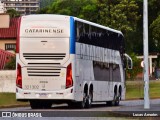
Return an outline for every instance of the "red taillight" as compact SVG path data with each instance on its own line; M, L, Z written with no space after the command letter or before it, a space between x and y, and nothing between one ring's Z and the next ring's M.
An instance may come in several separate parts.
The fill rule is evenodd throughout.
M72 72L72 65L70 63L67 67L66 81L66 88L72 87L73 85Z
M18 63L17 68L17 72L16 85L17 87L22 88L22 76L21 71L21 67Z

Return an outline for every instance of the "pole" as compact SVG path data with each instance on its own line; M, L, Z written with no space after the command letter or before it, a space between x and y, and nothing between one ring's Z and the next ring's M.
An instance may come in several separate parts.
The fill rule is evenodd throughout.
M143 0L143 42L144 52L143 50L144 54L143 52L144 56L144 70L143 68L144 76L144 109L150 109L149 93L149 71L148 67L149 69L148 62L148 0Z

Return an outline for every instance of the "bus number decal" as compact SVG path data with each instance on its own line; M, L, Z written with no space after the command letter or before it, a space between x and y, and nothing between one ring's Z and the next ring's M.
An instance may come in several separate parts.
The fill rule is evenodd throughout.
M39 89L39 85L25 85L25 89L30 90L34 90L32 89L38 90Z

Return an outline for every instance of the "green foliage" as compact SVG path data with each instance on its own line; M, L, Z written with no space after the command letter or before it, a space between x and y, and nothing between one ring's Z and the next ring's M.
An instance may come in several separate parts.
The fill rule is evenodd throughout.
M153 39L155 44L159 51L160 49L160 28L159 30L160 26L160 14L153 22L150 26L150 27L152 30Z
M139 54L143 54L143 48L142 50L143 46L143 17L141 17L141 18L138 23L138 25L136 29L137 29L135 33L134 34L135 37L133 37L134 41L133 42L135 41L136 44L135 47L132 46L131 50L135 50L133 51ZM149 27L155 19L156 19L159 12L159 7L157 6L160 6L160 1L156 0L148 0L148 25ZM157 49L159 47L156 47L156 41L155 41L153 36L152 33L152 29L150 26L148 32L149 42L149 51L150 53L157 52L158 52ZM136 0L137 3L139 7L139 14L142 16L143 16L143 1L145 0ZM132 39L132 36L131 37ZM137 42L139 43L136 43Z
M140 15L138 13L139 7L135 0L129 0L131 1L125 0L120 0L116 1L108 0L97 0L98 2L97 7L98 5L99 12L99 16L98 23L102 24L106 26L108 26L112 28L117 29L123 32L123 33L125 37L126 50L129 51L129 50L131 51L134 49L131 49L133 45L132 42L133 37L129 37L129 34L133 33L135 38L135 36L134 32L136 31L137 23L140 18Z
M140 66L141 60L136 57L138 56L134 53L131 53L130 56L132 58L133 64L133 68L131 70L127 70L126 72L127 78L131 78L129 79L134 80L138 74L138 73L142 73L142 67Z
M48 14L58 14L74 16L88 20L96 22L97 18L98 17L94 14L97 13L96 5L96 1L94 0L56 0L52 3L53 4L49 6L40 10L38 13L43 14L47 13Z
M20 15L20 13L14 9L8 9L6 13L8 13L12 19L14 17L19 17Z
M40 0L40 8L45 8L45 7L50 5L51 3L55 1L56 0Z
M50 12L48 12L49 10L49 6L42 8L38 11L37 10L37 14L45 14Z
M16 57L14 56L9 58L9 62L7 62L4 69L7 70L15 70L16 68Z
M27 102L20 102L16 100L16 94L14 93L1 92L0 95L0 108L10 106L14 107L12 106L27 106L30 104Z
M52 5L49 7L42 9L39 13L57 14L61 14L74 16L91 21L117 29L123 31L124 33L135 30L136 24L136 23L139 18L137 10L138 10L138 6L135 2L134 0L129 0L131 1L125 0L119 1L103 0L55 0Z
M136 0L129 0L131 1L125 0L123 0L115 2L110 0L97 0L98 2L98 7L100 15L99 23L110 27L116 29L120 30L124 33L127 33L135 30L137 23L138 20L140 16L138 14L138 6L135 1Z
M141 81L127 81L126 84L126 99L143 99L144 97L144 82L143 80ZM149 91L149 95L151 99L158 98L160 98L160 90L159 92L160 81L151 80L149 83L149 88L150 86Z

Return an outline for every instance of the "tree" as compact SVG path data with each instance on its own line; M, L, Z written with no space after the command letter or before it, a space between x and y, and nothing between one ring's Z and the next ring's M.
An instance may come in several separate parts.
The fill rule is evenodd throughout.
M153 23L152 25L153 21L155 21L156 20L159 14L159 11L160 1L156 0L149 0L148 3L148 19L149 33L148 31L149 37L149 53L156 52L160 51L159 50L159 47L157 45L157 40L156 40L154 35L152 34L153 32ZM142 35L143 31L143 16L139 21L137 28L137 30L135 34L135 37L133 38L134 40L136 36L137 41L138 40L142 42L137 43L135 47L134 46L134 51L138 53L139 54L143 54L143 49L141 50L139 49L143 48L143 33ZM137 0L137 3L139 7L139 13L142 17L143 15L143 0Z
M94 14L97 13L96 4L96 0L57 0L53 2L51 6L47 6L47 7L42 9L37 13L41 13L45 14L43 13L52 14L58 14L74 16L84 19L89 20L95 22L97 21L97 16Z
M12 19L14 17L19 17L20 15L21 14L14 9L8 9L6 13L8 13Z
M46 8L44 7L48 6L54 2L56 0L40 0L40 8Z
M135 1L136 0L129 0L131 1L126 0L116 1L117 2L110 0L97 0L98 2L98 6L97 4L99 11L99 23L110 27L113 28L120 30L124 33L131 32L129 31L134 31L136 27L137 22L139 18L138 11L138 6Z
M158 19L155 19L151 25L150 24L150 28L152 29L153 40L155 44L156 48L157 46L158 51L160 51L160 15L156 18Z
M160 44L156 34L157 34L158 31L156 31L156 29L159 30L157 29L156 25L159 26L158 23L159 25L158 21L159 17L159 13L160 13L159 11L160 1L156 0L149 0L148 2L149 10L148 8L149 19L148 17L149 21L149 50L150 54L152 52L159 52L160 48L159 49L160 45ZM153 33L156 32L155 34Z
M6 63L4 69L7 70L15 70L16 68L16 58L17 57L13 56L9 58L9 62Z
M55 0L49 8L43 9L39 12L46 13L44 12L51 14L61 14L74 16L89 20L104 25L108 26L112 28L120 30L124 33L135 30L137 22L139 18L138 11L138 6L135 1L136 0L120 0L116 1L108 0L62 0Z
M153 44L155 44L155 49L157 52L160 51L160 28L159 30L160 26L160 14L157 18L157 19L154 20L150 26L150 28L152 31L152 35L153 39L152 40Z
M98 2L97 7L98 5L99 13L99 23L112 28L122 31L125 37L126 51L129 52L133 51L133 44L135 40L133 38L134 35L136 30L138 21L140 17L140 15L138 13L139 8L137 2L136 4L135 0L120 0L116 1L110 0L97 0Z

